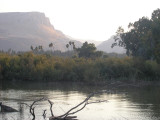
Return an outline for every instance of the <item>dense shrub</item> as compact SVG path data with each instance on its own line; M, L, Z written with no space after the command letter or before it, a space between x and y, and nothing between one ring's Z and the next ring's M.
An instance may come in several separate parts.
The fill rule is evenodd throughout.
M100 58L96 59L74 58L65 58L52 56L42 55L36 55L31 52L27 53L24 53L20 55L10 55L3 53L0 54L0 79L7 80L17 80L38 81L68 81L81 82L96 83L102 81L121 79L124 80L138 79L145 80L158 80L160 77L160 64L159 64L155 61L145 61L141 59L137 58L132 58L128 57L122 58Z

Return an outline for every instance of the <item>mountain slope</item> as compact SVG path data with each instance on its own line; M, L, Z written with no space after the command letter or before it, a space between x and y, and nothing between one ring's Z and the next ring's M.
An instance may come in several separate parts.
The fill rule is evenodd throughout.
M49 20L45 15L44 13L34 12L14 12L12 13L0 13L0 50L7 50L11 48L12 49L18 51L26 51L30 50L30 47L31 45L35 47L35 46L42 45L44 49L49 49L48 46L51 42L53 43L55 51L56 50L66 51L66 44L70 41L74 41L76 45L77 46L81 46L81 43L77 41L70 39L63 34L63 33L59 31L54 29Z
M107 53L117 53L122 54L120 53L125 53L125 49L121 47L116 46L112 48L111 49L111 45L115 42L114 41L113 35L111 38L103 42L99 45L98 44L97 49L103 51Z

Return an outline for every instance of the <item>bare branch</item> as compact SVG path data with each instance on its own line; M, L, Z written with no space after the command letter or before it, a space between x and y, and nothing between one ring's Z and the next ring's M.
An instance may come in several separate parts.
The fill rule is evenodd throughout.
M35 112L34 111L35 107L33 107L35 103L41 101L45 99L43 98L40 99L33 101L34 102L30 105L29 105L25 103L20 103L23 104L24 104L30 108L29 111L32 116L33 116L32 120L35 120Z
M46 113L47 115L46 110L44 110L43 113L43 115L42 115L45 120L46 117Z
M107 102L107 100L91 101L91 98L97 94L105 93L108 91L104 90L102 91L96 92L89 94L89 96L84 99L86 100L84 100L80 103L74 107L70 109L65 113L62 115L55 117L57 116L54 116L52 109L52 107L54 103L48 99L41 98L41 99L36 100L30 105L29 105L25 103L21 103L26 105L29 106L30 110L29 108L30 113L33 117L32 120L35 120L35 113L34 109L35 111L35 106L34 106L36 102L42 101L43 100L47 100L49 102L50 106L50 111L52 116L48 119L51 120L79 120L75 118L77 118L77 116L69 116L72 115L84 109L87 105L95 103L98 103ZM46 117L46 110L43 110L43 115L42 115L45 120ZM89 102L90 101L92 102Z
M52 112L52 107L54 103L52 101L48 100L48 101L50 104L50 109L52 117L54 117L53 110Z
M98 103L107 102L107 100L102 100L104 101L100 101L88 102L88 101L82 106L84 107L82 107L76 111L68 114L69 115L75 114L76 113L84 109L87 105L95 103Z
M88 103L88 100L96 94L98 94L106 92L107 91L101 91L93 93L92 93L83 101L74 107L72 108L64 114L58 117L62 117L60 118L65 117L67 117L69 115L74 114L80 111L86 107L86 105L91 104L92 103ZM80 106L82 106L80 105L84 104L83 107L82 107L76 111L72 112L72 111L76 109ZM94 102L96 103L100 103L100 101L98 102Z
M71 113L68 113L67 116L74 114L80 111L86 107L87 103L86 103L82 106L84 107L82 107L76 111ZM65 115L65 117L66 117L66 116Z
M69 110L69 111L64 114L58 117L64 117L65 116L66 117L70 112L78 107L83 104L87 101L93 96L94 96L94 93L91 93L86 99L74 107Z
M30 112L32 115L33 116L32 120L35 120L35 112L34 111L35 107L33 108L32 108ZM31 112L31 111L32 111L33 112Z

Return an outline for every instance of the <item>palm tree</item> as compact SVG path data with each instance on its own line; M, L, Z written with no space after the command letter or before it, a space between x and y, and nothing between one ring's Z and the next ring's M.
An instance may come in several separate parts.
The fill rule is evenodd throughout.
M34 52L38 52L38 47L36 46L34 50L36 51Z
M76 48L74 42L72 42L72 47L74 51Z
M32 44L30 48L32 51L34 50Z
M70 40L69 43L70 47L72 44L72 42ZM72 51L72 46L71 49Z
M43 50L43 46L38 46L38 48L41 52Z
M69 49L69 44L66 44L66 48L68 49L69 52L69 50L68 47Z
M73 44L71 43L73 42L69 41L69 45Z
M53 48L53 43L50 43L49 46L51 48Z

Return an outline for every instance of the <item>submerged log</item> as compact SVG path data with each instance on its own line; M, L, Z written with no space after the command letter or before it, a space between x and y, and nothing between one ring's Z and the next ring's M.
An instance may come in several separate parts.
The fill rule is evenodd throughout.
M19 112L17 110L11 107L4 105L3 106L1 102L0 104L0 112Z
M49 120L79 120L75 118L77 118L77 116L68 116L64 118L58 117L50 117Z

